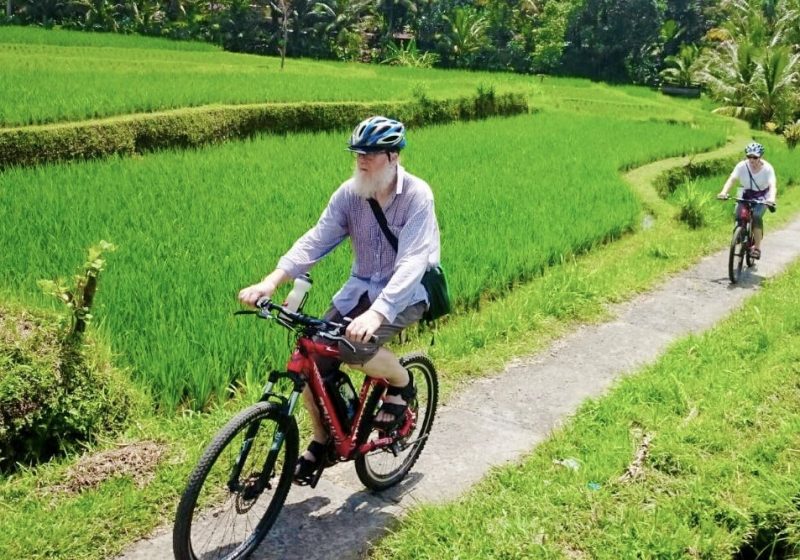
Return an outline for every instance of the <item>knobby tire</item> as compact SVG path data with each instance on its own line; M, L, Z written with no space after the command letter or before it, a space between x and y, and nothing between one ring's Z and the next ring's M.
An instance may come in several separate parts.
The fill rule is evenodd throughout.
M743 226L736 226L732 236L729 254L728 265L729 278L732 283L737 283L741 277L744 258L746 250L745 244L746 234Z
M173 549L176 560L195 560L199 559L230 560L245 558L259 545L275 522L289 491L298 454L298 431L294 417L284 418L276 404L260 402L242 411L218 432L206 449L191 475L178 507L173 532ZM268 486L259 492L255 489L276 431L282 425L285 436ZM229 481L233 466L244 448L243 443L250 428L255 433L241 472L236 479L236 489L229 488Z
M413 376L418 396L412 402L418 407L416 428L405 440L409 445L396 456L388 449L379 449L357 457L355 461L356 472L361 482L368 488L378 491L386 489L399 483L414 465L426 443L434 419L438 397L438 378L432 361L426 355L414 353L400 358L401 364L409 370ZM373 429L371 422L378 411L384 394L384 387L376 387L369 396L365 405L366 415L360 429L358 441L364 443L371 437L378 437L379 431Z

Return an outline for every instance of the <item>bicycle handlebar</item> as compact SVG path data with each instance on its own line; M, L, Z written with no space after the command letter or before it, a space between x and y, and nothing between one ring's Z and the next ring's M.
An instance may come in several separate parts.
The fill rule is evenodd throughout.
M763 200L758 200L739 198L737 197L733 198L727 195L724 198L718 197L719 200L732 200L736 202L741 202L753 204L764 204L771 208L776 208L776 203Z
M317 336L329 340L342 342L352 350L356 350L351 341L345 337L344 333L347 325L318 318L298 312L292 311L281 305L276 304L268 298L261 298L256 303L257 310L242 310L234 312L235 315L254 314L261 318L275 320L283 326L291 330L297 330L300 326L308 336ZM372 335L369 341L376 342L378 338Z

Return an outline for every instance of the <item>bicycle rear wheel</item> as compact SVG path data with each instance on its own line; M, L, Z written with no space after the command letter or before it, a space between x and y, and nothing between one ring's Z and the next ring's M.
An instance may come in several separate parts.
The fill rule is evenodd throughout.
M732 236L729 254L728 265L729 278L732 283L737 283L741 277L744 258L746 250L746 242L745 244L746 234L744 228L740 226L736 226Z
M400 362L412 374L418 395L409 403L409 407L416 416L415 427L408 436L396 442L394 450L386 448L377 449L365 455L358 456L355 460L356 473L364 485L373 490L383 490L400 482L415 463L426 443L434 418L438 397L438 380L434 365L429 358L422 354L411 354L400 358ZM366 405L366 415L357 441L364 442L386 435L378 429L373 430L371 423L381 405L384 392L384 388L375 388L369 396Z
M241 412L220 430L204 452L198 464L192 473L177 510L173 533L173 551L177 560L194 560L198 559L231 560L245 558L258 546L276 520L289 491L298 454L298 431L294 418L283 419L278 406L272 403L260 402ZM275 443L277 449L269 455Z

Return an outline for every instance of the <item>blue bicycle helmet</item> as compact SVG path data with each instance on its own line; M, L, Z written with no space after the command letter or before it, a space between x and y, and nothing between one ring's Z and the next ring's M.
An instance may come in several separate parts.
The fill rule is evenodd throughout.
M748 144L745 148L745 152L746 156L754 155L760 157L762 157L765 151L764 146L759 143L754 142Z
M405 127L401 122L380 116L373 116L361 122L354 130L348 143L348 150L363 154L384 151L398 151L406 145L405 134Z

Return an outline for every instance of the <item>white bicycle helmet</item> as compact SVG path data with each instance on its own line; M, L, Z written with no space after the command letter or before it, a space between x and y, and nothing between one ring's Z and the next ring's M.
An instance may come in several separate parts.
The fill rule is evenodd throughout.
M405 127L401 122L381 116L373 116L362 121L354 130L348 142L348 150L362 154L383 151L398 151L406 145L405 134Z
M745 148L745 152L746 156L754 155L760 157L762 157L765 151L764 146L759 143L754 142L748 144Z

